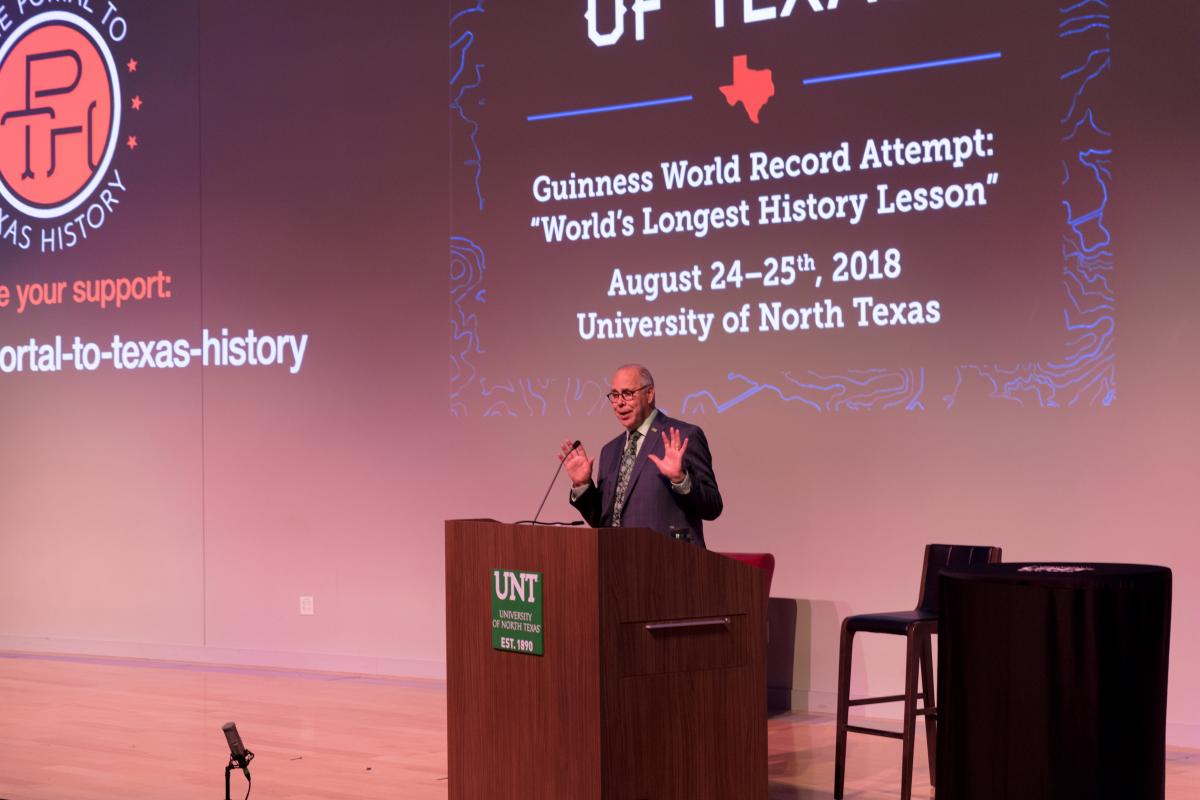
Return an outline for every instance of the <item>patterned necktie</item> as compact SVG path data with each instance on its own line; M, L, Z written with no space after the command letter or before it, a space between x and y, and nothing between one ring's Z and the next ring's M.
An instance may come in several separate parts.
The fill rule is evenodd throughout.
M624 451L619 470L618 480L616 488L612 527L620 527L622 509L624 504L626 491L637 452L637 442L641 435L638 431L634 431L629 434L627 445Z

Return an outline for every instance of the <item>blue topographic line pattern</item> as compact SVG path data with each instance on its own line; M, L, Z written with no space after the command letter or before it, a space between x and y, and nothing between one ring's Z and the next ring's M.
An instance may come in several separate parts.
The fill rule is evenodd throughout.
M579 377L544 378L518 377L496 382L481 378L478 387L482 400L481 415L486 416L522 416L583 415L588 416L609 409L609 402L603 397L607 387L601 380Z
M1104 222L1111 192L1112 134L1101 126L1093 103L1103 76L1111 70L1111 18L1106 0L1084 0L1059 10L1058 36L1065 46L1076 49L1077 66L1059 76L1068 99L1060 121L1063 131L1062 187L1063 227L1061 252L1064 295L1063 322L1064 338L1063 355L1055 360L1009 365L959 365L954 387L944 398L947 408L954 407L965 394L967 385L981 386L989 399L1039 407L1110 406L1116 398L1114 338L1116 297L1111 283L1114 267L1111 233Z
M456 235L450 238L449 256L451 352L450 409L453 416L466 416L473 401L479 394L478 358L484 352L480 340L478 307L486 302L485 280L487 269L485 249L469 237ZM482 169L482 159L478 146L479 124L467 115L464 106L464 98L478 90L482 82L482 64L475 63L472 50L476 39L475 32L465 27L473 21L473 16L484 13L485 0L476 1L452 14L449 22L450 62L449 93L453 139L451 146L456 157L451 186L451 195L468 190L474 192L479 210L484 208L479 182ZM465 152L468 157L459 160L458 155ZM463 222L455 219L455 228Z
M726 376L731 387L725 399L719 399L716 393L708 389L700 389L687 394L682 402L681 413L688 415L724 412L757 399L794 405L798 408L819 412L858 411L887 409L920 410L924 408L921 400L925 382L924 368L912 369L879 369L849 370L847 375L829 375L811 371L798 375L785 371L777 383L761 382L744 374L733 372Z
M486 416L508 416L591 415L610 406L604 397L607 387L599 380L582 377L544 378L522 377L494 380L483 374L479 361L486 352L481 343L478 307L487 302L485 283L488 269L485 251L468 237L453 236L450 242L451 356L450 407L452 416L463 417L476 413Z
M467 237L452 236L450 242L451 356L450 400L452 414L464 417L467 413L467 398L477 387L476 357L483 352L479 337L479 320L475 307L486 303L486 291L483 285L487 270L486 257L483 249Z
M472 50L476 37L474 31L467 29L455 35L457 29L471 21L471 15L485 13L485 0L477 0L474 4L453 14L450 20L450 50L451 56L450 95L450 108L454 112L455 142L456 156L459 149L457 142L459 136L465 135L465 144L460 148L466 151L467 157L456 164L455 183L460 182L459 167L465 167L481 212L484 207L484 200L480 185L483 163L482 155L478 143L479 123L469 116L464 106L465 99L476 92L482 84L484 64L476 62Z
M451 236L449 252L451 355L450 408L453 416L530 416L590 414L609 409L603 394L608 387L593 378L570 376L555 378L509 377L500 381L485 375L479 307L487 302L486 284L488 269L485 246L474 238L460 233L470 225L472 214L455 214L452 227L461 234ZM450 109L455 159L451 188L452 194L473 197L470 206L483 214L486 202L481 187L484 159L479 143L480 124L468 112L471 103L482 105L481 89L485 65L476 59L479 15L486 13L487 0L473 0L460 6L450 17ZM459 213L464 207L453 205Z

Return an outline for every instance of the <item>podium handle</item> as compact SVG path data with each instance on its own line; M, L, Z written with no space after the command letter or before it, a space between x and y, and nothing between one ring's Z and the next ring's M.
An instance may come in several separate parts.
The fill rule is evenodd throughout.
M729 627L731 620L727 615L726 617L717 617L666 622L645 623L645 629L650 631L685 628L706 627L720 626Z

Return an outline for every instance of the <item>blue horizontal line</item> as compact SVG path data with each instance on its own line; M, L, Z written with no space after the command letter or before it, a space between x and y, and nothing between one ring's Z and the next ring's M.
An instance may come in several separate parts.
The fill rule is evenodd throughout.
M804 79L803 85L822 83L887 74L955 65L1001 58L1002 54L999 50L995 52L962 57L887 67L877 69L831 75Z
M538 121L566 117L601 113L693 101L693 95L684 95L615 105L587 108L527 116L527 121Z

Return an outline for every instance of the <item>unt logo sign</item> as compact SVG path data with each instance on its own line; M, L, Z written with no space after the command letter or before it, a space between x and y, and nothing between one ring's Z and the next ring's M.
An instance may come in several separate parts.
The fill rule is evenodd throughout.
M536 603L535 592L540 582L540 574L499 570L494 570L493 575L496 598L500 600L518 599L524 602Z
M492 611L492 644L494 649L534 655L543 655L542 573L503 569L493 569L491 577Z

